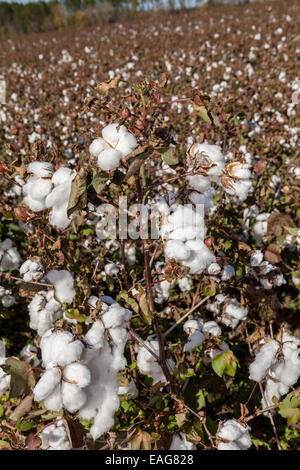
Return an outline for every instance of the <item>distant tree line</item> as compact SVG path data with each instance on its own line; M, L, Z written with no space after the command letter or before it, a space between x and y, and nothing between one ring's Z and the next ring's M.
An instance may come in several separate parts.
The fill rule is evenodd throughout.
M134 16L139 11L144 10L159 9L159 8L172 10L178 8L186 8L190 6L193 1L192 6L199 4L205 3L205 0L62 0L38 1L26 3L8 2L3 2L0 0L0 38L22 33L39 32L55 30L59 30L70 27L83 27L104 22L110 22ZM211 0L207 0L206 4L212 6L222 3L248 3L250 0Z

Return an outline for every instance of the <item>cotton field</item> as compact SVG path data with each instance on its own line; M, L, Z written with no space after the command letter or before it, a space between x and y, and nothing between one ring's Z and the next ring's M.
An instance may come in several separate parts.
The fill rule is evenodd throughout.
M294 0L239 5L203 6L170 14L151 12L126 21L9 37L0 41L0 450L151 450L155 451L236 450L296 450L300 444L300 294L300 151L299 3Z

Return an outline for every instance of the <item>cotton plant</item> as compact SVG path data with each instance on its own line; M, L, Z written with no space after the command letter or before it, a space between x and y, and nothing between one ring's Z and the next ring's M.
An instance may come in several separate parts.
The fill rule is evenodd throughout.
M276 287L286 284L286 281L284 277L279 268L273 265L267 261L263 261L264 257L263 253L259 250L252 253L250 259L249 274L253 275L260 283L266 290L270 290Z
M108 171L119 167L120 165L121 159L130 154L137 146L137 141L134 135L130 133L124 125L120 125L115 123L105 126L102 130L102 136L94 140L89 147L89 151L92 157L97 158L97 166L103 170Z
M249 379L259 382L266 379L264 394L262 401L263 409L274 404L272 400L273 396L279 400L281 396L286 394L292 386L296 384L300 376L300 360L299 351L300 339L284 331L279 333L275 340L267 336L258 342L255 359L251 364L249 368Z
M222 294L215 295L215 301L208 305L207 308L209 311L213 313L216 319L225 325L234 329L240 321L246 320L248 313L248 309L241 306L240 302L236 299L230 298Z
M217 441L217 450L245 450L249 449L252 445L251 437L249 432L251 428L247 425L243 425L235 419L231 419L222 423L216 435Z

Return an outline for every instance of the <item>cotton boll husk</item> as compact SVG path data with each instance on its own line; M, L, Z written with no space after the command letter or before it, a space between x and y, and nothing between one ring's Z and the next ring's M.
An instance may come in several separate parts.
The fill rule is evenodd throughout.
M265 376L267 371L271 366L274 362L276 358L276 354L279 348L279 343L276 341L272 341L263 345L258 353L255 358L254 362L250 365L249 370L250 373L249 378L258 382L260 382Z
M169 240L166 245L165 248L165 253L166 257L170 258L174 258L180 260L184 260L188 259L191 253L191 251L186 244L179 240Z
M210 336L216 337L221 335L222 333L221 329L215 321L208 321L203 324L202 331L204 335L209 337Z
M51 163L47 162L31 162L28 166L26 171L32 173L36 176L41 178L45 177L49 177L52 176L53 170L53 166Z
M55 366L45 371L40 378L33 391L34 393L34 397L36 401L41 401L48 397L54 390L56 386L60 383L61 379L61 375L59 370Z
M59 383L54 389L51 394L46 397L43 401L45 408L51 411L60 411L63 407L61 392L61 384Z
M173 435L171 444L169 450L196 450L196 446L191 442L187 441L185 433L181 432L180 431L179 436L175 435Z
M80 409L85 403L87 399L87 396L84 390L75 384L73 384L63 381L61 387L62 400L64 408L68 410L70 413L74 413Z
M67 380L74 381L78 387L83 388L87 386L90 382L91 378L91 374L89 370L85 365L78 363L80 362L75 362L66 366L63 371L63 375Z
M56 364L64 367L69 364L77 361L80 357L83 351L83 343L79 340L74 340L73 335L69 332L65 331L55 332L52 333L50 329L49 331L44 334L41 340L42 359L44 365L52 364Z
M45 277L50 283L54 285L55 293L56 298L61 302L70 304L73 300L76 294L76 293L73 287L74 283L73 274L65 270L50 270Z

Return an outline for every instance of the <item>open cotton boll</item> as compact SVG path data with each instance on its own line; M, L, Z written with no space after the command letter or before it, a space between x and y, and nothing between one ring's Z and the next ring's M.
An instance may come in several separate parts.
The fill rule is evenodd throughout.
M52 184L50 180L48 180L41 178L39 178L34 181L29 194L32 199L41 201L47 197L50 192L52 188Z
M208 177L201 175L192 175L194 176L189 176L186 178L188 183L191 187L197 191L202 192L208 191L211 186L211 182ZM196 203L193 201L192 201L192 202Z
M249 378L258 382L260 382L265 376L268 370L275 361L276 359L276 355L278 351L280 346L277 341L270 341L262 346L260 350L256 356L254 362L250 365L249 370L250 373Z
M221 176L225 166L225 158L220 147L216 145L204 144L195 143L191 145L187 152L188 171L193 170L197 173L197 170L204 172L209 176Z
M65 427L63 421L59 420L59 421L46 427L39 435L42 441L41 446L41 450L71 450L71 445L69 441Z
M128 336L126 327L131 313L117 304L112 304L110 308L117 306L120 308L114 312L119 313L117 321L113 311L114 320L112 324L116 325L108 330L109 334L102 328L101 330L99 322L95 322L85 337L85 342L90 345L85 351L84 358L87 362L88 367L91 373L91 383L84 389L87 396L86 404L80 408L80 416L84 419L94 419L90 432L93 439L96 439L102 434L110 429L114 424L114 415L119 407L119 401L118 392L119 388L118 379L118 373L126 366L126 359L124 356L124 349ZM109 310L104 314L108 316Z
M221 279L223 281L227 281L233 277L235 276L235 270L233 266L229 265L225 265L222 272Z
M21 266L19 270L25 282L37 281L43 277L44 273L44 269L43 265L39 262L31 261L33 260L27 259Z
M68 271L64 270L50 270L44 278L54 285L55 293L55 297L61 302L70 304L73 300L76 294L76 293L73 287L74 285L74 279L72 273Z
M18 252L13 246L12 240L8 238L7 238L2 242L0 244L0 271L5 271L9 269L16 269L20 266L21 258Z
M52 327L55 321L62 315L61 304L54 299L54 290L47 291L39 291L33 298L28 307L30 318L30 328L37 330L38 334L41 336L48 330Z
M191 290L193 286L193 281L190 276L185 276L177 280L179 287L181 291L182 292L186 292Z
M73 335L69 332L65 331L53 332L50 330L42 336L41 342L42 358L44 366L51 364L56 365L63 367L79 360L81 355L83 351L83 343L79 340L74 340Z
M212 321L208 321L203 324L202 331L205 337L209 337L211 336L216 337L221 335L222 334L222 330L221 329L216 322Z
M111 277L117 275L119 272L119 268L116 264L112 263L107 263L104 268L104 270L105 274Z
M169 450L196 450L196 446L191 442L187 441L186 436L186 434L180 431L179 436L175 435L173 435L171 444Z
M102 138L95 139L89 147L90 154L95 158L97 158L98 163L98 167L105 171L108 171L118 167L121 159L132 152L137 145L137 142L134 136L128 131L124 125L119 126L117 123L106 126L102 130Z
M169 240L166 245L165 248L165 255L169 258L174 258L182 261L188 259L191 253L191 251L185 243L179 240Z
M27 170L28 172L32 173L36 176L42 178L47 177L51 177L53 173L53 166L51 163L47 162L32 162L28 165Z
M268 225L268 218L270 217L270 213L261 213L263 214L259 214L256 218L256 222L253 227L253 229L255 240L258 245L261 245L263 236L267 233Z
M208 274L213 275L218 275L220 273L221 269L220 265L216 263L212 263L212 265L211 263L207 270Z
M68 364L63 370L63 375L66 379L75 383L78 387L83 388L87 386L90 383L91 379L91 374L88 368L84 365L78 362L73 362L75 363Z
M123 326L125 326L128 321L130 320L131 316L131 311L122 307L117 303L113 303L109 308L106 313L102 316L102 320L105 327L106 328L115 328Z
M145 375L151 375L153 379L153 385L159 382L166 383L166 378L162 369L153 355L149 351L145 349L143 345L139 345L138 349L137 360L137 366L140 372ZM150 337L144 342L152 352L153 351L159 358L159 344L157 340ZM171 359L166 361L168 367L171 372L175 365L173 360Z
M54 390L61 381L61 374L58 368L54 367L46 370L41 376L33 391L35 401L41 401L48 397Z
M202 332L200 331L196 331L196 332L190 335L188 339L186 344L184 346L184 352L192 352L196 348L202 344L205 338Z
M133 266L136 262L136 247L134 246L126 247L125 245L125 252L126 262L127 262L129 266Z
M216 436L220 440L224 440L224 442L218 442L217 449L220 450L246 450L251 447L252 444L250 434L249 435L250 428L248 425L242 426L239 422L234 419L230 419L232 420L225 421L220 428Z
M170 282L166 280L162 280L161 282L157 282L154 286L155 290L155 294L154 302L159 305L163 304L165 302L169 299L169 294L170 290L174 287L175 283L174 281Z
M85 403L87 399L87 396L84 390L77 385L63 381L61 385L61 392L63 405L65 409L71 413L77 412Z
M5 373L3 369L0 367L0 395L1 395L5 393L9 390L11 377L10 375ZM4 365L6 361L5 355L6 353L6 349L5 344L1 339L0 342L0 366Z

